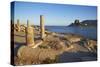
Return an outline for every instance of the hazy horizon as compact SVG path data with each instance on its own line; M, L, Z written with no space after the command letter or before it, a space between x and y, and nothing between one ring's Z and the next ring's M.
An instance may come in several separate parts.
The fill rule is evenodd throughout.
M74 22L75 19L79 19L80 21L87 20L97 20L97 7L95 6L85 6L75 5L59 4L44 3L28 2L22 2L16 1L14 2L14 6L13 10L14 8L14 22L16 22L18 18L22 23L26 24L27 23L27 19L29 20L30 24L39 25L40 23L40 15L44 15L45 23L45 25L64 26L69 25L69 24ZM13 7L13 6L10 6L12 7Z

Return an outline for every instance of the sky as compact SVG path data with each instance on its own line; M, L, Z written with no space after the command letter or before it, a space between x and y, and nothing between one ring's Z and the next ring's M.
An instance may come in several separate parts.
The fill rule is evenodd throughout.
M28 19L30 23L35 25L39 25L40 23L40 15L43 15L44 17L44 21L45 25L55 25L66 26L74 22L76 20L74 19L79 19L80 21L87 20L96 20L97 18L97 7L95 6L88 6L76 5L60 4L56 4L44 3L28 2L21 2L17 1L12 4L15 4L10 6L12 7L11 10L12 17L10 18L14 18L15 24L18 18L19 19L21 23L25 23L25 25ZM12 11L13 10L15 11Z

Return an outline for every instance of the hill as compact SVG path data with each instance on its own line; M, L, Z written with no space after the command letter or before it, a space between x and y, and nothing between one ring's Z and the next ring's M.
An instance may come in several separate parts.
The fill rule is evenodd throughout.
M84 26L82 27L87 26L88 26L91 27L89 26L93 27L97 27L97 20L85 20L81 22L78 21L80 20L75 20L73 24L72 22L69 26Z

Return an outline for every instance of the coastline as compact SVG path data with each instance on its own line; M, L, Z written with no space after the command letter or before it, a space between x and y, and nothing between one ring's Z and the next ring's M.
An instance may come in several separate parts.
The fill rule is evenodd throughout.
M89 58L91 57L91 54L90 55L90 57L87 55L89 54L87 53L92 53L93 54L97 52L97 48L94 47L97 47L97 41L85 38L82 36L74 34L67 33L65 34L66 33L61 34L63 33L58 33L47 31L45 31L46 36L44 41L36 48L33 49L27 46L26 47L25 38L25 32L22 31L20 32L13 31L15 32L14 34L15 42L14 40L15 46L14 50L15 49L19 46L19 45L23 45L21 46L16 50L14 51L16 52L15 56L16 54L15 59L15 64L17 65L19 65L23 64L21 65L27 64L25 65L30 64L40 64L53 63L57 63L64 62L65 60L63 61L61 59L57 59L59 58L57 57L62 58L62 55L65 53L67 53L70 55L68 56L65 55L67 54L64 55L67 57L66 60L67 59L66 62L70 62L70 61L74 62L74 61L78 62L76 61L89 61ZM37 43L41 42L40 38L39 37L40 33L39 28L34 28L35 32L34 31L35 35L35 43ZM92 58L96 58L92 60L96 60L97 57L95 56L93 57ZM84 60L86 59L81 57L85 57L88 58L88 60ZM67 58L68 58L73 59L74 60L70 60L68 61L68 60ZM78 58L75 56L74 55L81 56ZM72 55L74 56L69 57L71 55ZM87 54L84 54L85 52ZM18 46L16 46L17 44ZM81 53L79 53L80 51ZM82 52L83 54L81 54ZM21 59L22 58L24 59ZM80 59L82 60L79 60Z

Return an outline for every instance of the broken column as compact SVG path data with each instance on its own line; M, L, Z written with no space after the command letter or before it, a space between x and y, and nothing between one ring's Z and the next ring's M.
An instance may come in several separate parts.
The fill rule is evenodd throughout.
M27 23L26 32L26 44L29 46L33 47L35 45L34 40L34 31L33 26L32 28L29 24L29 21L27 19Z
M44 21L44 16L42 15L40 15L40 28L41 32L40 30L41 34L40 35L42 40L44 40L45 36L45 32Z
M16 31L18 31L19 33L20 29L20 25L19 20L18 18L16 26Z

